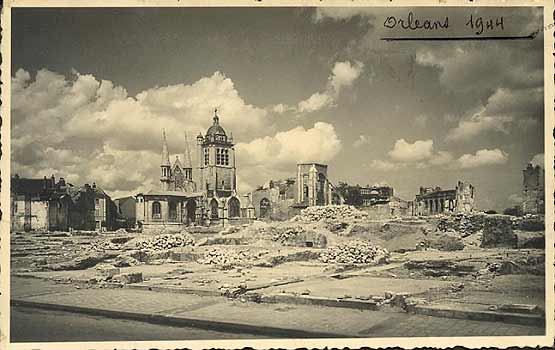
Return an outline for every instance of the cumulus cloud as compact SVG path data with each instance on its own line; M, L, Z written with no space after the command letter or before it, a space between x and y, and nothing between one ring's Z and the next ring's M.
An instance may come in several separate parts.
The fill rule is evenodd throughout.
M246 103L239 94L231 80L218 71L191 84L181 84L152 88L141 92L135 97L130 97L125 89L105 80L100 80L89 74L83 74L73 71L68 77L45 69L39 70L33 79L29 72L19 68L12 78L12 172L29 177L42 177L53 173L79 184L95 181L109 191L138 188L140 184L157 184L161 145L161 128L167 128L170 152L182 154L185 150L183 131L187 130L191 142L198 132L204 132L212 122L213 108L218 107L221 123L227 129L234 132L234 138L238 140L262 134L270 124L265 110Z
M388 152L389 159L385 160L374 160L369 164L372 168L383 171L394 170L408 167L419 168L425 168L433 166L446 166L453 162L453 157L450 152L435 149L433 140L417 140L412 143L400 138L395 143L392 150Z
M291 165L301 162L326 162L332 159L340 150L342 145L336 133L333 125L322 122L316 122L312 128L306 129L301 126L285 131L276 133L274 136L268 136L255 139L247 143L238 143L236 146L237 153L241 164L261 164L265 166L280 165Z
M508 161L508 154L503 151L499 149L495 149L491 150L487 149L478 150L475 154L465 154L458 158L455 166L463 169L474 168L487 165L494 165L503 164Z
M424 160L428 159L432 157L433 144L433 140L418 140L411 144L403 139L401 139L396 141L393 149L388 153L393 160L403 162L412 162Z
M371 8L357 7L320 7L316 9L312 19L316 22L320 22L326 19L337 21L348 20L354 17L358 16L363 17L373 18L375 17L372 12L373 11Z
M337 94L345 87L350 87L353 83L361 74L364 66L361 62L357 61L353 63L347 61L343 62L336 62L332 70L332 74L329 78L329 85L332 90Z
M405 166L401 163L397 163L386 160L372 160L369 166L373 169L381 171L390 171L399 169Z
M318 92L312 95L307 99L299 102L297 110L300 113L308 113L312 112L317 111L326 107L333 106L334 100L333 96L326 92L322 93Z
M485 104L479 107L476 113L472 112L471 117L460 120L457 126L449 130L446 136L447 140L452 141L467 140L480 134L491 131L500 132L508 134L512 125L515 125L520 128L529 128L534 127L539 124L539 120L543 120L543 88L534 88L514 90L506 88L498 88L487 100Z
M286 131L278 132L274 135L255 139L247 143L240 143L236 144L237 165L240 170L240 175L243 190L252 190L257 185L262 184L273 178L278 178L291 174L297 163L302 162L321 162L326 163L335 157L341 149L342 145L333 125L322 122L316 122L312 128L305 129L301 126Z
M279 104L273 105L269 107L269 110L273 112L278 114L282 114L288 111L295 111L295 107L292 107L288 105L281 103Z
M482 166L507 163L508 158L508 154L499 149L490 150L486 149L479 150L474 154L463 154L459 158L455 158L451 152L435 149L433 140L417 140L411 143L403 139L399 139L395 143L392 150L388 152L389 159L381 160L374 160L369 164L372 168L383 171L396 170L409 167L414 168L418 168L441 167L448 170L474 168Z
M352 64L349 60L344 62L336 62L328 79L328 83L324 92L317 92L313 94L308 98L298 103L297 110L298 113L308 113L317 111L325 108L334 106L336 100L341 91L346 88L352 86L355 81L361 74L364 67L363 63L356 61Z
M469 119L461 120L456 127L449 130L446 136L446 140L452 141L465 140L473 137L487 131L497 131L505 133L508 133L508 125L512 122L512 118L507 116L492 116L474 115Z
M353 147L358 148L359 148L369 143L370 141L369 137L365 135L359 135L358 139L356 139L353 143Z

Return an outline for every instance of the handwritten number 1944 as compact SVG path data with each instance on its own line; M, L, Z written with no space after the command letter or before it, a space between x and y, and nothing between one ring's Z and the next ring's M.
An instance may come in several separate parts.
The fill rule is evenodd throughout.
M503 17L489 18L485 19L482 17L474 17L471 14L469 20L466 22L466 26L474 30L476 35L481 35L484 31L495 30L504 30L504 22Z

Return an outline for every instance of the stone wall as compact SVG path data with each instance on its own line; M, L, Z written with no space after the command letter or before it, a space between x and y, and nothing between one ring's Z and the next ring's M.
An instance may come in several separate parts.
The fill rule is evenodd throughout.
M484 217L481 247L485 248L498 247L502 247L517 248L517 236L513 233L511 216L505 215L485 215Z

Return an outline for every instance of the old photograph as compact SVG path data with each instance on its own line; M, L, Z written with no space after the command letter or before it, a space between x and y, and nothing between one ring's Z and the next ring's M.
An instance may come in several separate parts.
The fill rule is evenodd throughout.
M12 348L44 348L66 342L92 342L84 348L127 348L116 342L169 341L224 341L217 346L298 339L297 345L347 344L348 339L406 347L438 344L443 340L469 347L498 344L533 345L553 343L553 56L553 3L539 1L522 6L370 6L353 2L331 7L317 1L310 7L274 3L198 6L182 1L169 6L102 6L64 7L54 2L45 6L19 6L17 1L3 9L3 49L10 59L2 65L3 107L10 115L2 120L2 151L2 219L6 224L2 244L9 249L2 267L7 317L3 330Z

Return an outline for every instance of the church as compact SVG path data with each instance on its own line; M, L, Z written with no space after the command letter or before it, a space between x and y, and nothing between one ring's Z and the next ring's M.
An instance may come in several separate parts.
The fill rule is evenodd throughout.
M193 169L191 155L186 137L184 150L183 163L177 155L171 164L165 131L163 131L162 148L162 156L160 168L160 188L137 194L136 199L136 210L137 222L140 227L147 228L181 229L185 226L196 225L224 226L242 224L249 221L250 213L255 211L243 205L236 191L236 175L235 152L232 134L228 135L220 123L216 109L213 118L213 123L207 130L205 135L199 134L196 139L196 169Z

